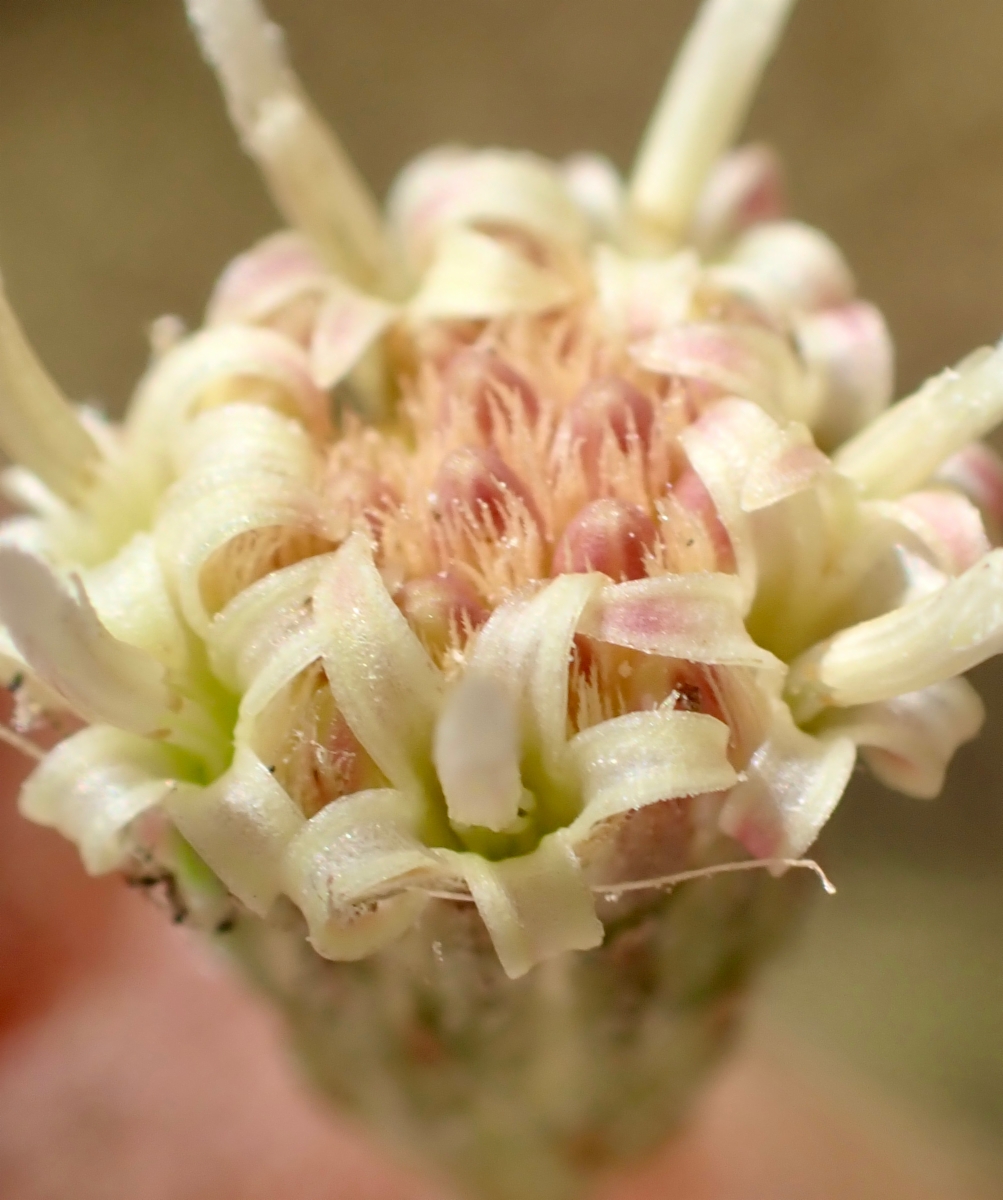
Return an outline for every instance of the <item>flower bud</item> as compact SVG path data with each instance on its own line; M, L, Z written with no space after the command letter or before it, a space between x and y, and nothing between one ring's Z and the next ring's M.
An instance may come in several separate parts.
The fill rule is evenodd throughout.
M445 422L455 420L458 412L470 413L479 432L486 441L493 441L500 426L510 432L519 425L533 426L539 417L540 405L536 392L526 379L492 350L471 347L460 350L449 363L445 372L442 416Z
M563 419L555 444L558 453L579 452L590 491L594 493L601 491L603 451L605 445L614 443L622 454L628 454L634 446L644 455L649 447L654 412L651 400L625 379L610 375L591 380L576 395Z
M503 535L515 511L521 508L537 526L543 526L538 509L526 485L493 449L484 449L467 446L452 452L440 465L430 501L433 513L441 519L449 519L474 531L497 538Z
M655 524L649 516L638 506L614 499L599 499L585 506L568 525L557 544L554 555L552 574L600 571L617 582L644 578L647 573L646 560L653 552L657 535Z
M395 486L368 467L344 468L340 462L331 462L326 473L323 492L327 517L327 533L334 541L342 541L362 520L373 538L379 540L384 520L400 505L401 499Z
M451 647L463 645L472 633L482 625L487 618L489 612L472 586L461 575L446 571L435 575L422 577L406 582L396 594L395 601L409 623L433 658L440 661Z
M700 478L692 468L687 467L671 487L671 496L685 511L696 518L707 534L716 559L716 568L721 571L730 572L735 570L735 558L730 538L707 489Z

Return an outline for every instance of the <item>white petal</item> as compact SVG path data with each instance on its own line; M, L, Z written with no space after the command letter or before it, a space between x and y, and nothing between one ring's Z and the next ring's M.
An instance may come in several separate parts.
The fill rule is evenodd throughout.
M198 411L200 402L216 388L226 385L222 396L228 403L267 396L268 403L303 422L316 436L325 436L329 430L328 396L314 383L305 351L285 336L267 328L227 325L201 331L188 338L156 362L141 382L127 416L127 427L133 446L142 445L165 462L174 446L175 433Z
M619 236L623 222L625 194L623 180L613 163L603 156L589 153L580 153L567 158L560 167L565 190L589 223L593 237L613 238Z
M531 788L537 782L534 776L542 770L546 780L536 798L541 805L554 805L553 820L570 819L576 810L568 811L570 781L567 760L569 663L574 634L586 607L607 581L603 575L562 574L528 600L515 598L500 605L480 632L468 660L468 671L496 680L509 689L522 716L523 777Z
M345 286L332 285L318 314L310 347L311 368L315 382L322 388L332 388L344 379L396 318L398 310L390 304Z
M520 774L519 713L511 693L501 680L469 670L448 693L435 732L433 758L451 821L464 826L479 826L500 833L516 821L523 790Z
M658 801L724 790L736 784L737 776L727 757L729 726L707 714L658 710L628 714L593 726L576 735L569 744L569 755L580 778L583 808L567 832L575 845L584 841L597 823Z
M851 271L839 248L823 233L803 223L794 221L778 221L755 226L745 234L731 251L729 261L757 279L759 291L770 301L787 309L810 312L846 304L854 296L855 284Z
M235 693L245 692L270 657L295 634L312 623L312 595L321 573L331 560L331 555L320 555L269 574L241 592L215 617L207 634L206 641L213 673Z
M844 793L854 766L856 750L851 738L840 736L815 738L796 727L787 706L777 701L771 734L755 753L745 771L746 778L733 789L718 819L722 830L743 844L757 858L800 858L815 839Z
M787 690L800 721L809 720L825 707L864 704L915 691L958 675L1003 650L1003 551L996 550L938 590L879 617L845 629L807 651L791 665Z
M340 548L320 577L314 595L314 611L323 646L324 665L335 701L353 733L390 782L402 790L420 794L430 781L433 731L442 700L443 684L441 675L390 596L373 560L366 537L357 533Z
M820 410L813 424L819 442L827 448L838 445L864 427L886 409L892 398L894 382L894 345L884 317L874 305L859 301L834 309L829 309L803 317L796 322L798 345L804 358L820 377L822 390Z
M515 313L537 313L567 304L574 296L572 285L555 271L536 265L495 238L464 228L455 228L444 234L438 244L437 251L417 293L407 308L414 320L450 320L494 318Z
M670 257L643 259L628 258L607 246L598 246L593 259L593 273L599 306L604 322L611 332L633 342L675 325L688 316L701 272L699 260L692 251L683 251Z
M983 723L984 709L979 696L966 680L957 678L873 704L827 712L819 723L820 730L849 737L861 748L863 756L874 775L889 787L917 798L932 799L941 792L947 768L957 748L977 735Z
M566 951L591 949L601 944L605 932L595 913L594 899L564 831L546 837L532 853L492 863L474 854L453 856L467 883L479 912L489 932L505 972L511 978L519 978L538 963Z
M695 573L687 575L665 575L606 587L585 614L577 630L597 640L664 657L678 658L693 662L781 670L784 665L750 639L742 619L742 587L735 575Z
M260 406L234 405L201 415L181 442L182 449L190 445L185 471L165 497L155 529L157 552L187 621L201 637L207 634L212 616L222 605L215 592L223 587L222 604L267 571L327 548L315 483L320 471L320 458L301 425ZM216 555L235 542L224 568L216 558L216 578L210 581L205 574ZM258 532L259 540L236 543L236 538Z
M725 154L717 161L701 193L690 231L690 237L704 254L713 254L748 226L781 217L786 207L782 167L779 157L769 145L749 144Z
M567 191L556 166L530 153L491 149L471 152L446 147L424 154L407 166L392 187L388 203L390 221L416 274L426 269L443 235L459 226L505 226L533 234L548 242L579 243L586 239L586 224Z
M72 591L41 561L14 548L0 548L0 615L19 653L44 683L58 693L74 711L89 721L107 723L135 733L146 734L163 731L173 699L164 681L164 668L150 655L113 637L102 625L78 581Z
M220 277L214 288L207 307L205 322L208 326L235 323L248 324L266 320L285 306L304 296L321 296L333 279L306 239L297 233L282 231L267 237L231 262Z
M250 743L253 739L255 723L273 699L302 672L322 657L324 645L323 637L317 621L306 619L285 636L255 656L254 673L242 696L234 738L236 743Z
M449 873L438 857L419 840L423 809L420 800L387 788L352 794L333 801L307 822L286 850L282 868L283 890L297 904L307 921L310 942L321 956L339 961L362 958L401 935L417 916L428 900L418 889L448 880Z
M101 622L114 637L149 653L165 666L175 671L182 671L190 664L188 638L169 594L156 554L153 539L147 532L135 535L113 558L97 567L82 571L81 576L87 594Z
M695 423L682 430L679 439L690 463L710 495L729 536L748 604L755 593L759 575L749 511L781 500L813 486L824 468L813 455L802 452L802 442L792 438L756 404L741 400L723 400L713 405ZM791 470L773 470L787 459L793 464Z
M135 849L128 830L135 818L163 800L182 766L183 757L166 745L98 724L74 734L52 749L22 787L19 803L20 812L34 822L54 828L77 845L88 873L104 873L123 867Z
M753 325L684 322L663 327L651 337L635 342L630 349L631 357L643 368L655 373L695 380L712 385L728 395L753 402L778 421L795 420L811 423L816 415L818 394L796 357L788 340L774 330Z
M909 493L897 501L875 501L867 505L871 510L901 525L916 537L924 550L940 570L949 575L957 575L972 566L991 549L980 512L967 498L950 489L942 488Z
M989 446L981 442L973 442L943 462L933 477L932 483L957 490L979 509L987 531L994 545L999 545L1003 537L1003 458Z
M165 799L164 807L183 836L232 893L253 912L264 917L280 891L280 867L286 847L305 822L301 812L267 768L248 747L239 747L229 770L207 788L181 784Z
M984 348L967 357L963 362L926 382L918 392L891 407L838 450L834 457L836 468L859 485L869 496L893 498L922 486L945 460L995 427L1003 418L1003 348Z

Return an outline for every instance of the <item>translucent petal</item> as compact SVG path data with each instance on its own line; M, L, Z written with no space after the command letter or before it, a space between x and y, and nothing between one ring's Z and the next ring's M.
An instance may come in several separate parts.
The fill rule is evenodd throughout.
M708 714L662 710L629 714L598 724L577 734L568 744L569 756L581 781L582 811L567 831L574 844L582 844L596 825L612 817L663 800L725 790L735 784L738 778L727 757L729 726Z
M564 830L546 837L532 853L492 863L474 854L454 856L488 930L504 970L511 979L521 977L536 964L566 951L590 949L601 944L605 932L595 913L594 899Z
M984 720L984 707L977 693L965 679L956 678L870 705L829 711L818 721L818 729L828 734L836 733L851 738L861 749L864 758L874 775L889 787L914 797L928 799L936 797L942 789L947 768L957 748L977 735Z
M265 765L248 747L238 747L231 768L210 786L178 785L165 800L164 806L177 828L233 895L257 915L265 916L280 891L280 867L285 848L305 822L302 814Z
M314 381L322 388L332 388L342 381L396 318L397 310L394 306L358 291L339 285L332 285L318 314L310 346L310 360Z
M516 313L537 313L569 303L574 294L571 284L555 271L536 265L495 238L464 228L455 228L445 233L438 243L436 254L407 310L415 320L447 320L491 318Z
M531 153L492 149L473 152L446 146L421 155L405 168L391 189L388 204L390 222L416 275L428 268L442 234L459 226L502 226L522 230L557 243L582 243L586 237L586 224L565 187L557 167Z
M513 598L497 608L479 634L468 660L468 671L497 680L509 689L521 714L524 769L543 771L548 785L537 797L539 804L555 806L554 819L568 818L575 814L562 811L567 802L565 790L570 781L566 752L568 731L567 718L570 655L575 632L588 603L597 596L607 579L599 574L566 574L557 577L529 599Z
M330 562L331 555L320 555L271 573L238 594L214 619L205 639L214 674L232 690L239 693L245 691L274 652L300 630L312 623L312 595L321 573Z
M173 699L164 681L164 668L149 654L114 638L102 625L78 580L72 588L65 585L43 562L14 548L0 548L0 615L17 650L42 681L60 695L73 710L89 721L106 723L134 733L149 734L164 729Z
M450 877L442 861L419 840L423 809L419 798L386 788L355 793L332 802L307 822L286 849L282 866L282 889L299 907L307 921L310 942L321 956L337 960L362 958L401 935L428 901L418 888L433 886Z
M695 573L686 575L666 575L606 587L584 615L578 631L597 640L664 657L678 658L693 662L782 670L783 664L749 637L742 619L742 587L735 575Z
M786 705L776 702L770 735L754 754L745 771L745 779L734 788L719 815L721 830L738 840L756 858L795 858L801 856L815 839L844 792L854 766L856 751L853 739L843 736L816 738L797 728Z
M216 283L207 306L205 323L210 326L233 323L248 324L266 320L285 306L305 296L322 296L333 279L307 240L298 233L282 231L267 237L231 262Z
M336 703L356 737L387 778L399 789L420 795L431 780L431 748L435 721L441 706L443 683L441 675L390 596L373 560L366 537L358 533L344 543L321 575L314 594L314 610L322 643L325 668Z
M250 400L265 403L301 420L316 436L324 436L329 430L328 397L313 381L306 351L287 338L270 329L248 326L227 325L196 332L156 362L141 382L128 412L127 428L133 447L143 446L165 464L177 430L202 407Z
M118 869L127 862L135 848L128 830L137 816L161 802L184 767L184 758L169 746L103 725L95 725L76 733L51 750L22 787L18 806L23 815L36 823L54 828L77 845L88 873L99 874Z

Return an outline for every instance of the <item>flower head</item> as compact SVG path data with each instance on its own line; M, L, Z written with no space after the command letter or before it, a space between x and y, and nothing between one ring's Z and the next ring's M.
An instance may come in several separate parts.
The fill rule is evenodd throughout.
M335 138L310 106L256 0L189 0L189 10L243 140L292 228L268 238L225 269L198 333L158 324L153 361L121 425L69 405L39 365L5 300L0 306L1 440L16 462L7 489L31 511L0 531L0 603L8 677L25 678L21 725L63 708L86 724L45 756L23 791L23 811L75 839L89 869L165 869L214 911L229 897L261 917L291 901L322 956L356 959L399 935L427 903L473 901L510 975L552 955L602 941L603 891L752 856L779 869L807 851L844 791L859 750L880 779L914 796L935 795L955 747L978 732L982 705L960 673L1003 648L1003 556L990 547L1003 519L1002 465L977 441L1003 417L1003 350L983 349L890 408L893 350L881 314L857 295L848 265L825 235L786 218L778 162L764 146L731 147L790 0L707 0L686 43L626 184L605 159L581 155L560 166L510 150L436 149L403 170L382 216Z

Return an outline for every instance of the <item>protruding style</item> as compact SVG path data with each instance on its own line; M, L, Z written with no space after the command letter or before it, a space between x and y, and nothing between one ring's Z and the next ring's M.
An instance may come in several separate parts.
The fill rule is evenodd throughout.
M629 186L629 202L643 235L670 249L678 245L685 236L702 189L720 155L729 148L744 121L760 78L775 48L795 0L706 0L683 46L643 138Z
M79 501L85 493L100 455L97 445L70 404L46 371L30 345L0 283L0 445L12 459L33 472L58 496L71 504Z
M392 267L378 206L334 133L312 107L288 61L280 29L269 21L257 0L186 0L188 12L205 54L220 78L232 119L247 151L261 168L278 208L292 225L307 235L336 268L355 284L379 291L393 288Z

